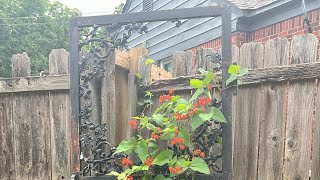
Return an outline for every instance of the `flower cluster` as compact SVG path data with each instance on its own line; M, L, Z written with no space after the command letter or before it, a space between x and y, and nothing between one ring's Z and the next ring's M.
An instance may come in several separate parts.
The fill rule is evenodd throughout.
M183 120L187 120L189 118L187 114L182 114L177 112L175 115L176 121Z
M121 162L121 163L127 167L132 165L132 160L131 160L127 158L123 158Z
M140 123L136 120L134 119L130 121L129 124L132 128L133 129L135 130L135 128L136 130L139 124Z
M205 157L205 153L203 151L202 153L200 149L196 150L195 150L193 154L195 156L199 156L203 158Z
M169 167L169 171L173 174L178 174L184 169L182 167L178 166L176 167Z
M177 144L184 143L184 139L182 138L176 137L175 136L171 142L171 144L172 146Z
M168 94L169 95L162 95L159 97L159 101L160 103L164 102L165 98L166 99L169 101L173 100L172 99L172 96Z
M211 100L212 99L203 97L198 99L198 103L202 106L208 105L211 101ZM196 108L198 106L196 102L195 105Z
M151 138L157 140L160 138L161 138L162 134L160 133L162 133L162 129L158 127L154 130L156 131L151 133Z
M126 179L127 180L133 180L135 179L131 176L127 176Z
M154 159L151 157L150 157L146 159L145 163L149 168L153 162Z

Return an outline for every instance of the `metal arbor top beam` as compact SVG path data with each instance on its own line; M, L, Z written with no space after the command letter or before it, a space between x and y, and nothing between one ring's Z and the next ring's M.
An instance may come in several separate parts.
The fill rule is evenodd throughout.
M228 13L227 7L223 6L224 7L218 6L212 6L208 7L204 7L190 8L170 10L153 11L147 12L128 13L124 14L114 15L94 16L86 17L82 17L74 19L74 24L79 27L91 26L94 24L100 25L115 24L123 24L135 22L147 22L166 21L182 19L204 18L207 17L217 17L225 15L227 11Z

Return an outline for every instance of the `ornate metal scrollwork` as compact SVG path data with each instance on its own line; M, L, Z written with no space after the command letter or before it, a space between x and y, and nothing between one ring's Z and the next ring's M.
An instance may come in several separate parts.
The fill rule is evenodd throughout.
M217 72L221 72L222 68L222 64L221 66L222 61L222 57L221 52L217 51L211 54L205 56L210 60L210 63L211 61L214 65L214 71Z
M92 91L90 85L92 81L104 76L105 70L104 66L106 60L115 49L122 49L126 48L127 41L134 32L146 33L147 29L148 28L141 23L134 23L125 25L124 29L128 33L123 33L121 38L117 32L121 25L113 25L103 26L97 25L80 29L81 37L79 44L79 48L81 56L81 61L79 62L80 84L80 90L79 94L81 103L80 104L80 109L79 118L81 122L80 127L81 159L84 167L79 175L90 175L93 173L98 176L105 175L112 171L122 172L122 168L118 162L123 156L122 154L114 155L115 149L107 140L106 134L107 130L106 123L99 124L97 125L93 123L91 118L93 101L91 93Z

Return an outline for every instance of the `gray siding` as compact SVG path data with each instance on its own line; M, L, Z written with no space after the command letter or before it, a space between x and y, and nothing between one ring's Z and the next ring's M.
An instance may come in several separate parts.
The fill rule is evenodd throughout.
M199 19L182 20L182 25L179 27L175 27L175 23L169 22L161 22L145 23L148 28L148 33L144 35L138 35L136 32L129 40L128 47L131 48L140 45L144 41L146 41L146 44L149 51L149 54L153 59L158 60L165 58L172 55L176 51L180 51L188 49L216 38L221 36L221 18L203 18ZM216 6L215 0L154 0L154 11L161 10L185 8L208 6ZM142 4L142 0L133 0L127 9L127 13L136 12L141 12L143 8ZM235 11L232 16L233 22L233 31L235 31L236 19L241 15L241 11Z

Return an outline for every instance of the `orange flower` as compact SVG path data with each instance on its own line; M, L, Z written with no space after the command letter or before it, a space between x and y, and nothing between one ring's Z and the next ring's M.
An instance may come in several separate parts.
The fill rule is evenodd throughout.
M159 102L162 103L164 101L165 97L161 95L159 98Z
M169 94L172 95L174 92L174 90L169 90Z
M175 167L169 167L169 171L173 174L178 174L184 169L182 167L176 166L178 167L173 168Z
M195 150L193 154L195 155L193 156L195 156L199 155L201 151L199 150Z
M169 95L166 95L166 99L169 101L173 100L171 99L173 98Z
M150 157L146 159L145 164L149 167L150 167L154 159L151 157Z
M205 153L203 152L201 152L200 155L200 157L204 158L205 157Z
M171 142L171 144L172 146L176 144L183 143L184 143L184 139L177 137L175 137Z
M179 134L179 130L177 130L173 133L176 135Z
M130 121L129 124L132 128L133 129L137 129L137 127L139 123L137 120L134 119Z
M127 180L133 180L135 179L131 176L127 176L126 179Z
M185 149L185 145L181 144L180 147L181 150L184 150Z
M127 167L130 165L131 167L132 163L132 160L131 160L127 158L123 158L121 163Z

